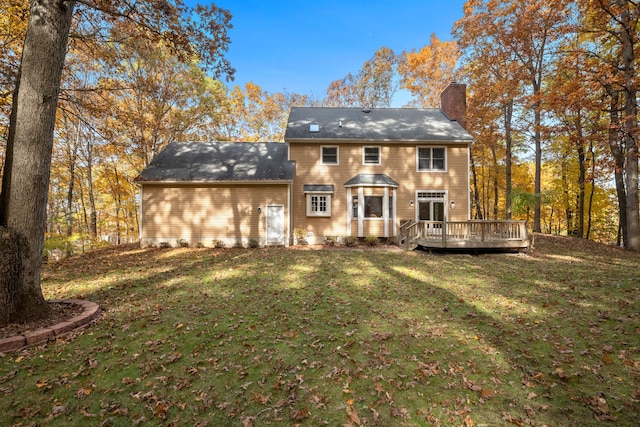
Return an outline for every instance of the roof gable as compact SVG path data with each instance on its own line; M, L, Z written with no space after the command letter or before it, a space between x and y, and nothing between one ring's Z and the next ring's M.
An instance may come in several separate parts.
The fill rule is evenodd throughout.
M175 142L170 144L154 158L135 180L139 182L208 182L231 181L277 181L282 180L289 181L293 179L295 163L288 160L288 144L271 142L265 143L231 142L202 142L180 143Z
M331 140L354 141L404 141L427 142L472 142L473 138L460 124L449 118L439 109L385 108L375 108L369 109L355 108L294 107L291 110L285 134L285 141L292 142L303 140L317 140L324 141Z

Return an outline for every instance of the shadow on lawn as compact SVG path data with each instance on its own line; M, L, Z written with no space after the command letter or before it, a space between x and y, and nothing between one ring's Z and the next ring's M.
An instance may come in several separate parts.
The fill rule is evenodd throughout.
M265 352L280 355L274 348L281 346L299 349L270 372L285 371L300 362L301 353L309 358L333 357L342 351L351 376L363 367L374 372L382 366L398 370L396 381L407 383L419 370L420 364L439 362L437 374L455 382L454 392L477 405L494 398L503 400L504 412L490 415L496 421L528 422L567 419L569 425L613 414L630 421L640 410L629 394L633 387L619 388L620 380L609 377L608 361L639 345L628 315L633 308L623 301L633 301L630 273L621 271L628 261L624 256L607 257L617 264L605 263L605 253L590 258L588 252L548 253L540 242L533 256L519 257L490 255L474 257L459 255L436 257L402 253L331 251L259 250L157 249L101 250L49 266L48 281L65 281L60 291L71 293L63 297L83 297L96 302L114 314L110 323L98 328L101 335L117 321L137 325L170 320L161 333L170 333L171 325L199 321L199 315L209 323L201 330L220 341L241 337L247 348L265 346ZM93 281L102 276L105 281L83 289L82 295L73 295L73 282ZM438 395L422 376L415 385L437 403ZM605 279L612 279L620 286L607 292ZM219 344L210 339L202 345L202 352ZM606 410L593 397L605 398L609 405ZM636 367L628 366L629 379L638 374ZM328 381L339 381L327 372Z

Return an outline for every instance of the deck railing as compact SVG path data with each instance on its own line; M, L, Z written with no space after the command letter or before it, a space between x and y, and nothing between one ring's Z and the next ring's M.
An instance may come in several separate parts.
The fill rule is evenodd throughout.
M408 249L411 243L425 244L443 248L452 247L518 247L528 245L528 236L525 222L512 220L471 220L467 221L422 221L418 222L408 221L402 224L400 230L401 243Z

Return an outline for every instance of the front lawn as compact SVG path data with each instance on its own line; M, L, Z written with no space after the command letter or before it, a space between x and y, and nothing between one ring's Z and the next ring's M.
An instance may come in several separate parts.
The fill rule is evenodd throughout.
M0 356L0 425L241 425L438 425L449 426L542 425L555 426L636 425L640 416L640 254L566 238L537 236L533 255L444 255L371 249L346 250L248 249L160 249L110 248L46 266L43 287L47 298L85 298L100 304L105 311L98 323L61 341Z

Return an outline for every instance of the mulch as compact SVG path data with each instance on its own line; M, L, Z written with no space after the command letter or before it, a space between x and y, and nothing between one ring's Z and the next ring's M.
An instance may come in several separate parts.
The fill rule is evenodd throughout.
M0 339L7 338L18 335L22 335L28 332L47 327L63 322L80 314L84 311L84 307L76 304L50 302L49 305L51 309L50 315L44 318L25 323L12 323L0 328Z

